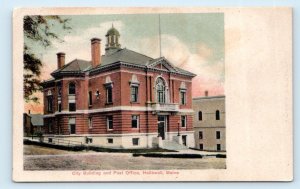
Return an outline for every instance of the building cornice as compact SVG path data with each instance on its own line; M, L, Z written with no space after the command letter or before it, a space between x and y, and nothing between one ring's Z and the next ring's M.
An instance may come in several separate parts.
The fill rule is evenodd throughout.
M84 110L78 110L75 112L66 111L56 112L53 114L47 114L43 116L45 117L53 117L57 115L70 115L85 114L89 114L106 112L121 111L155 111L153 108L149 107L144 107L122 106L115 106L117 107L102 108L98 109ZM192 109L179 109L178 113L180 114L185 113L194 113L194 110Z

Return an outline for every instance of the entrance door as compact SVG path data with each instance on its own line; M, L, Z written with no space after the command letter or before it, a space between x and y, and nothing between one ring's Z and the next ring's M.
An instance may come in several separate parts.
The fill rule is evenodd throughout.
M186 135L182 135L182 144L185 146L187 146L187 136Z
M165 138L165 127L166 117L164 116L158 116L158 135L163 138L161 139L164 140Z

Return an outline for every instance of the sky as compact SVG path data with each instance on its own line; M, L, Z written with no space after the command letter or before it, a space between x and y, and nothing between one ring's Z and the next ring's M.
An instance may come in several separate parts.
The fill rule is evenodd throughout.
M76 58L91 61L90 39L94 37L102 39L102 54L104 54L105 45L106 41L105 36L106 32L113 26L120 32L120 43L122 48L127 48L154 58L160 57L159 28L159 18L160 16L161 56L165 57L174 65L198 75L193 79L192 88L192 97L204 96L204 91L208 91L210 96L220 95L224 95L224 77L225 73L224 66L224 13L196 13L194 14L156 14L130 14L122 15L118 14L110 15L77 15L61 16L62 18L69 19L68 24L72 29L68 30L63 30L61 26L54 22L51 28L63 40L52 40L52 47L45 48L38 44L28 41L32 49L42 61L43 65L41 79L46 80L51 78L50 73L54 71L57 67L56 52L66 52L66 64ZM32 113L42 113L43 109L42 94L38 92L37 96L41 99L39 104L33 103L25 103L25 109L26 113L30 109Z

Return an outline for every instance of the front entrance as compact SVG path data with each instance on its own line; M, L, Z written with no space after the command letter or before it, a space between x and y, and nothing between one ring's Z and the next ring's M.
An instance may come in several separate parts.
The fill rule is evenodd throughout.
M163 138L161 139L163 140L165 139L166 121L167 121L166 116L160 116L162 115L158 116L158 136Z

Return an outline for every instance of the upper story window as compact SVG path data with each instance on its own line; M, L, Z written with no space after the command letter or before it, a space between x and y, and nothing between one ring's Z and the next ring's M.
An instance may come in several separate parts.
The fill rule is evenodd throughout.
M202 121L202 111L199 111L198 114L198 120L201 121Z
M74 100L74 102L70 101L69 102L69 111L72 112L76 111L76 104Z
M180 103L181 105L185 105L186 103L186 91L180 91Z
M106 90L106 95L107 103L112 103L112 87L107 87Z
M185 82L181 82L180 89L179 87L180 91L180 103L181 105L185 105L186 103L186 89L187 91Z
M92 91L89 91L88 96L88 100L89 106L92 106Z
M49 96L47 96L47 111L49 112L53 112L53 96L51 95Z
M104 87L105 85L106 91L106 103L112 103L113 101L112 91L113 87L113 82L111 80L110 76L107 76L105 82Z
M75 83L70 83L69 86L69 95L75 95L76 91L76 88Z
M61 86L59 86L58 89L58 96L61 96L62 90Z
M221 137L221 132L220 131L216 131L216 139L220 139Z
M58 112L61 112L62 108L61 105L61 101L58 101Z
M138 102L138 92L139 82L136 75L134 74L133 73L131 80L129 81L130 85L130 101L133 102Z
M220 112L221 111L217 110L216 111L215 117L216 115L216 120L220 120Z
M166 101L166 88L164 80L160 77L159 77L156 82L156 87L157 99L156 99L158 103L165 103Z
M131 86L131 102L137 102L138 100L138 87L136 86Z

